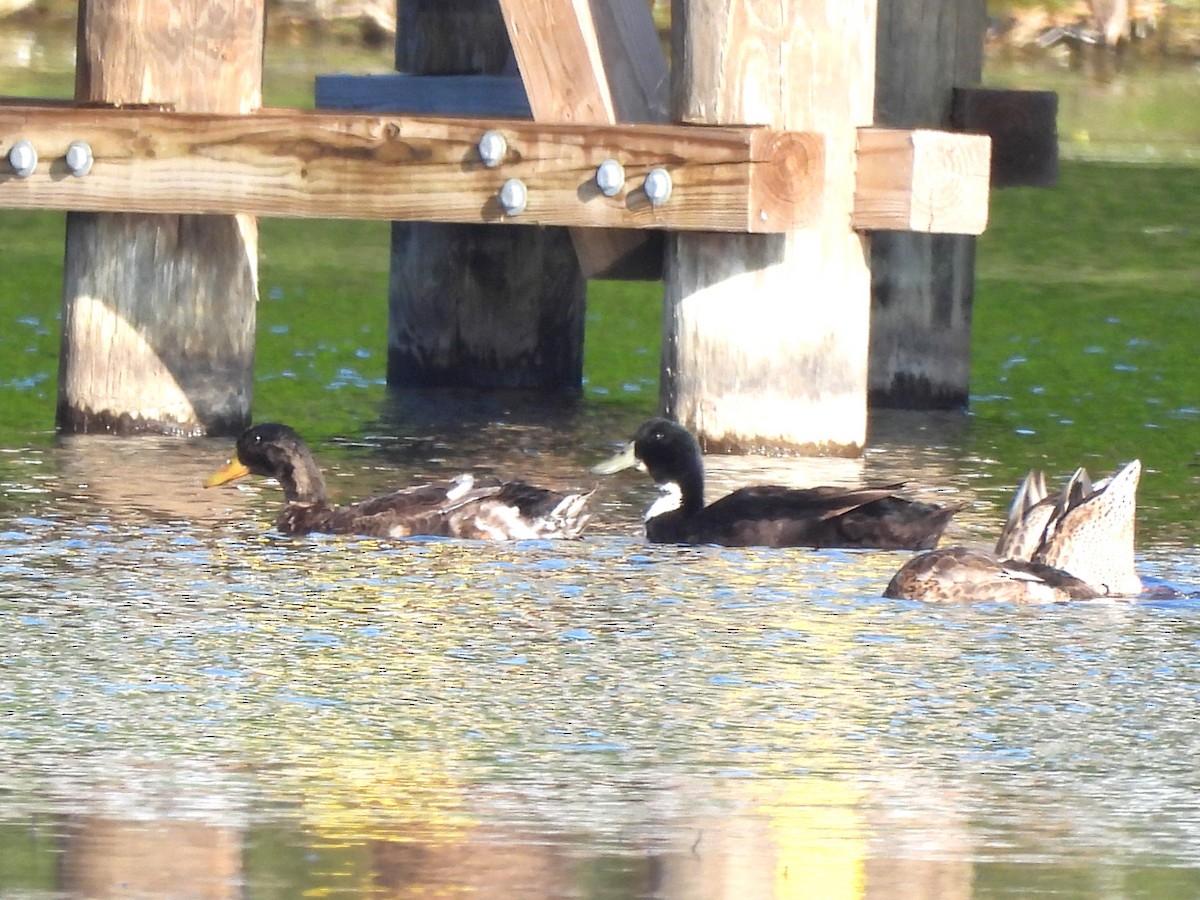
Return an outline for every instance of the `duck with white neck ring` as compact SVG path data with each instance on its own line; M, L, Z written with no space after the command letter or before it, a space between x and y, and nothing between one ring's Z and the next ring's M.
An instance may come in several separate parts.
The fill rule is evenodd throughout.
M928 549L935 547L950 518L961 508L914 501L897 495L901 484L851 488L828 486L800 488L772 485L743 487L707 506L704 502L704 470L700 446L684 426L662 417L645 422L626 446L612 458L592 468L594 474L611 474L634 466L647 472L663 493L645 512L646 539L655 543L824 548Z

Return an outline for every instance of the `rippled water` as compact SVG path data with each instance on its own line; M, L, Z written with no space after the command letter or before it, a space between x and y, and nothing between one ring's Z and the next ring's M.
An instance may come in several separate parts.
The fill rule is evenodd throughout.
M480 891L489 896L971 897L1057 891L1067 896L1192 896L1200 885L1200 741L1191 714L1200 698L1198 601L1095 603L1048 609L942 608L878 596L904 553L651 547L638 538L639 512L652 491L635 472L604 482L595 498L598 525L584 541L509 544L277 536L270 527L280 494L268 483L205 492L199 483L228 453L228 441L73 438L0 456L0 754L0 889L24 895L128 896L209 884L209 896L331 894L402 896ZM493 449L483 468L516 470L543 484L591 486L583 462L628 412L563 427L481 425L438 458L427 440L393 435L317 446L338 496L359 496L435 468L465 468L482 445ZM866 460L774 461L760 476L798 482L887 478L920 462L922 486L962 483L956 463L935 449L882 439ZM982 542L994 529L1003 497L981 490L950 539ZM1185 587L1198 570L1195 552L1143 559L1143 572ZM714 492L747 478L746 459L712 459Z

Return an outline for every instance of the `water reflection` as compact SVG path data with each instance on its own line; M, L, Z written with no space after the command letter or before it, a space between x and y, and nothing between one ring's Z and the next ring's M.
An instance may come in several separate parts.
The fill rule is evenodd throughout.
M1181 762L1200 750L1186 711L1200 695L1196 602L1100 603L1048 610L942 609L878 597L903 553L652 547L636 536L645 479L618 482L604 502L624 518L582 541L493 545L471 542L276 536L269 528L280 497L272 487L216 493L198 487L228 443L75 438L2 461L4 488L23 508L0 528L0 736L7 762L0 776L0 833L14 866L0 866L0 890L111 897L186 885L209 896L316 891L391 896L474 890L496 896L849 897L967 897L1105 883L1095 859L1115 878L1173 887L1200 863L1199 777ZM579 479L581 446L606 451L610 421L598 428L581 412L582 439L564 456L538 422L502 430L475 423L489 465L518 461L528 477ZM786 481L874 478L934 458L915 480L931 494L965 481L952 456L928 443L885 445L860 463L771 461L768 471ZM404 449L423 429L321 445L316 449L349 497L407 476ZM1183 578L1196 571L1196 554L1149 553L1146 574ZM443 468L479 459L469 441L444 447ZM749 473L747 462L713 459L712 468L733 483ZM996 518L986 499L962 527L984 532Z

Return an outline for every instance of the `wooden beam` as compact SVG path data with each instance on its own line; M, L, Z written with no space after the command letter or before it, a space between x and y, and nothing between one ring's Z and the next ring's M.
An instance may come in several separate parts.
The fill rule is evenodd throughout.
M955 88L953 92L952 121L954 127L963 131L987 134L992 138L991 181L994 188L1025 186L1052 187L1058 183L1057 93L1050 91L1024 91L1003 89Z
M808 229L777 237L688 234L669 235L665 283L662 406L694 431L709 450L757 450L860 455L865 442L869 288L865 238L850 227L855 179L855 129L872 123L876 0L683 0L672 4L673 115L681 121L713 127L756 122L783 129L819 133L825 138L824 195L821 212Z
M579 124L660 123L666 120L669 83L666 57L658 43L653 18L646 0L500 0L505 22L534 118L541 122L569 122ZM605 231L571 232L576 251L586 277L610 277L631 264L657 278L662 262L662 242L631 232Z
M916 409L963 409L968 403L970 380L970 327L974 282L975 236L877 230L870 234L872 293L868 398L871 406ZM982 76L984 43L988 20L986 0L879 0L876 51L876 99L873 123L876 127L954 130L950 116L953 87L979 83Z
M237 434L250 423L254 377L255 313L257 302L257 222L248 216L96 215L80 212L67 215L64 247L61 354L56 425L65 433L144 432L197 435ZM79 7L75 98L83 104L169 106L199 114L241 115L261 106L264 11L262 0L80 0ZM33 144L47 159L28 181L87 181L68 174L60 156L68 143L34 139ZM46 114L69 121L78 113L59 109ZM25 184L12 187L40 192L40 186ZM153 143L142 143L139 153L153 152Z
M863 128L858 131L857 174L852 227L861 230L890 230L931 233L981 234L987 225L990 152L990 139L984 135L955 134L930 130Z
M582 389L587 286L568 230L561 227L501 228L475 224L392 221L388 292L387 381L390 388L461 388L471 390L517 389L577 395ZM395 69L422 78L517 76L499 0L395 0L397 18ZM405 392L403 406L409 411L411 397ZM530 118L527 106L520 118Z
M317 109L357 110L406 115L462 116L508 118L529 118L533 115L520 77L504 75L416 75L396 72L366 75L332 74L315 77L314 100Z
M0 113L0 207L160 213L248 213L271 216L484 223L553 224L586 227L754 232L778 232L803 227L819 210L823 173L822 140L814 135L759 128L695 128L683 126L609 126L554 124L509 120L490 123L508 142L504 162L492 169L481 163L477 147L483 129L478 121L268 110L248 115L185 114L148 110L6 107ZM17 178L7 160L8 147L21 138L31 141L40 156L36 170L29 178ZM626 183L614 197L603 196L593 181L598 164L611 157L624 165ZM509 178L521 178L529 189L526 211L507 216L497 200L500 188ZM87 176L70 176L63 159L68 145L77 139L88 142L96 160ZM647 171L660 166L669 173L674 187L666 203L653 207L642 187Z

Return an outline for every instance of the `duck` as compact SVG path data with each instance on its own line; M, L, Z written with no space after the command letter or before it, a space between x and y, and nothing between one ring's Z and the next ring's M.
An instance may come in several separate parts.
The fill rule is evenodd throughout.
M990 601L1023 604L1138 596L1144 590L1134 562L1136 495L1142 463L1136 459L1119 468L1112 476L1093 483L1084 468L1077 468L1057 495L1048 493L1043 471L1033 469L1018 486L993 553L964 547L949 547L925 552L907 561L889 582L884 597L951 603Z
M657 417L644 422L620 452L591 468L592 473L606 476L635 466L647 472L663 493L645 512L645 536L651 543L712 544L734 547L872 548L921 550L935 547L952 516L963 507L913 501L897 495L903 483L854 488L823 486L804 488L764 485L742 487L706 506L704 500L704 467L699 443L687 428L672 419Z
M285 502L275 524L280 532L292 535L311 533L350 534L392 538L427 536L496 540L580 537L590 517L584 506L592 493L561 493L522 482L465 474L446 481L415 486L345 505L329 503L324 477L305 442L292 427L279 423L264 423L248 428L237 437L234 457L204 482L205 487L215 487L252 474L277 479L283 489Z

